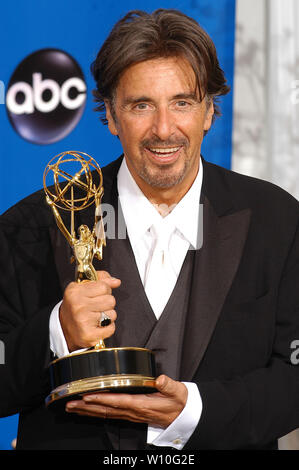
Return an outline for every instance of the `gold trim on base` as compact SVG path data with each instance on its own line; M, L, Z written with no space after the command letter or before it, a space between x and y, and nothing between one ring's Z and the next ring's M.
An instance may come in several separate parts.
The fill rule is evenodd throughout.
M78 356L94 353L102 353L106 351L124 351L128 350L137 351L144 351L148 352L152 354L156 354L154 352L146 348L134 347L117 347L113 348L105 347L104 348L96 349L88 349L78 352L71 353L65 356L63 356L52 361L50 364L51 365L69 358L72 358Z
M155 389L155 377L147 377L139 375L108 375L106 376L101 376L82 379L64 384L54 389L46 399L46 406L51 405L54 401L69 397L72 395L81 395L89 393L105 391L112 391L115 389L126 389L131 387L148 388Z

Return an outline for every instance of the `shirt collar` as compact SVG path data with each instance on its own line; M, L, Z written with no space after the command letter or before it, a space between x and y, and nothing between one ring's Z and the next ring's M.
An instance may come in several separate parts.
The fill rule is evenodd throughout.
M123 213L128 233L131 243L137 243L153 224L158 223L162 218L154 206L145 196L133 178L126 164L125 158L123 158L117 177L118 192ZM198 231L199 204L203 175L202 163L200 162L197 176L189 190L166 218L171 222L185 239L196 248Z

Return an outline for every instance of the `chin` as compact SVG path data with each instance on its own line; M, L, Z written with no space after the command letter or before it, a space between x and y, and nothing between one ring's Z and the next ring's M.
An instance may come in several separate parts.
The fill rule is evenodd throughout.
M175 173L162 174L162 172L153 172L149 173L148 171L142 171L139 175L146 183L152 187L164 189L168 189L174 187L182 182L185 176L185 172Z

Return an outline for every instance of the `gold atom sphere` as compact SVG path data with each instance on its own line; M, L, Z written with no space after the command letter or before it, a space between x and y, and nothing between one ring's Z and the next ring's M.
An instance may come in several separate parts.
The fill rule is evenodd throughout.
M43 177L43 185L46 194L56 207L64 210L73 211L81 210L90 206L94 201L96 196L101 196L103 191L103 179L101 170L96 160L86 153L75 151L65 151L52 158L45 169ZM76 188L80 189L79 194L74 193Z

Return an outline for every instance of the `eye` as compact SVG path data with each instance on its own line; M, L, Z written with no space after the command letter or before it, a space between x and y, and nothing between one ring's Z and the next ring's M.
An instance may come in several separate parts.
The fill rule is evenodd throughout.
M142 110L140 111L148 109L148 104L146 103L137 103L134 107L133 109L139 111L137 110Z
M178 107L188 107L186 106L190 105L187 101L181 100L176 103Z

